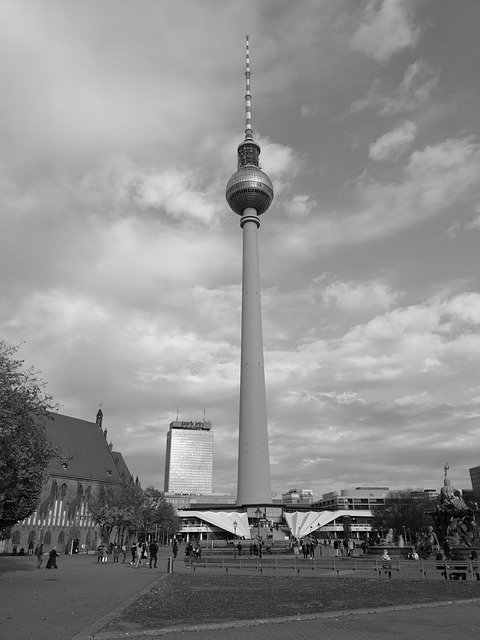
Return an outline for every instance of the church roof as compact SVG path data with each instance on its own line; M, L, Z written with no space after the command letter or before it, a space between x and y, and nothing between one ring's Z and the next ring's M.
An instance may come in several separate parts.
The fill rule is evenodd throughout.
M122 480L126 482L134 479L133 478L121 453L116 451L112 451L111 454L118 472Z
M56 448L60 449L60 456L52 459L49 464L48 471L50 475L89 479L99 481L118 481L122 480L102 431L96 423L58 414L51 414L53 419L45 421L45 426L47 437Z

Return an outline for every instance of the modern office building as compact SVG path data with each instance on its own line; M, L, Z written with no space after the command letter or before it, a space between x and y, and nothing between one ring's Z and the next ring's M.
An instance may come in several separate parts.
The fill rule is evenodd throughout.
M314 499L313 490L309 489L303 489L297 490L296 488L290 490L286 493L282 493L282 504L309 504L313 503Z
M344 489L339 492L333 491L322 495L321 499L313 503L313 507L320 510L369 510L379 504L384 504L386 495L389 491L389 487L358 487L354 489Z
M469 469L473 492L478 501L480 498L480 465Z
M170 427L167 435L164 490L166 493L213 494L213 434L211 422L203 421L177 421L170 422Z

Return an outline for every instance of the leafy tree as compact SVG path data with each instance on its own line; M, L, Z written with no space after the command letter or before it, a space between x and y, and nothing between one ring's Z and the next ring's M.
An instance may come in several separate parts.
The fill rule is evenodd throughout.
M373 518L372 523L372 528L379 530L388 531L391 527L397 535L404 534L404 528L409 531L413 538L414 534L423 530L429 525L433 524L432 518L429 514L435 511L436 502L421 490L405 489L388 492L385 499L385 503L376 505L372 509Z
M162 492L152 487L143 490L139 483L128 482L126 483L110 483L101 487L92 497L89 502L89 508L95 522L100 525L102 540L106 543L110 538L112 531L117 528L116 536L119 542L123 542L125 532L143 538L154 535L159 531L173 532L179 529L179 522L172 505L166 502Z
M89 500L89 509L95 522L100 526L102 541L108 542L112 531L116 526L118 542L122 542L126 531L133 533L139 529L142 523L141 512L144 496L141 486L133 482L117 483L112 482L99 487Z
M53 403L52 396L47 393L45 384L33 368L24 369L23 362L14 358L18 346L10 347L4 341L0 341L0 531L31 515L35 509L42 486L46 479L46 471L49 460L58 453L47 439L45 431L46 420L51 419L50 413L58 408Z
M175 532L180 529L180 520L176 515L175 509L170 503L166 501L163 492L149 485L144 492L144 500L141 512L142 516L142 522L141 531L144 537L152 536L157 537L160 532L167 535Z

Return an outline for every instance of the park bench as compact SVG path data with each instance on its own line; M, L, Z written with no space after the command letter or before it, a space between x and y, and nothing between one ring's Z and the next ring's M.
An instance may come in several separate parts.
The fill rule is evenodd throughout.
M400 564L398 560L396 561L386 561L376 560L376 570L380 578L383 574L388 575L389 580L392 575L392 571L400 572L401 570Z
M450 561L453 563L448 565L448 561L437 563L436 568L440 571L442 576L447 580L466 580L469 574L470 575L477 580L480 580L479 566L469 561Z

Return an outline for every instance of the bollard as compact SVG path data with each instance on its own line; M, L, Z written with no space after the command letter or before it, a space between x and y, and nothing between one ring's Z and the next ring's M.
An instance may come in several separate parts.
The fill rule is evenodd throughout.
M169 557L167 560L167 573L173 573L174 559L173 557Z

